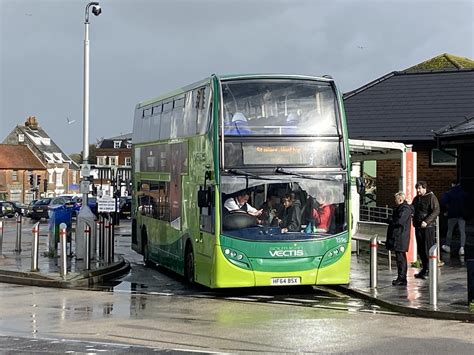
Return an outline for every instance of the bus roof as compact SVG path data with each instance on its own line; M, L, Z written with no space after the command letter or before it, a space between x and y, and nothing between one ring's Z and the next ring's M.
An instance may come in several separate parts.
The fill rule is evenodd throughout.
M137 104L136 109L152 104L158 101L161 101L166 99L186 92L209 83L212 78L216 77L221 80L252 79L268 78L289 79L306 79L324 81L330 82L333 81L333 78L329 76L323 76L321 77L305 75L285 74L227 74L221 75L213 74L211 76L197 82L184 86L172 91L151 99L140 102Z

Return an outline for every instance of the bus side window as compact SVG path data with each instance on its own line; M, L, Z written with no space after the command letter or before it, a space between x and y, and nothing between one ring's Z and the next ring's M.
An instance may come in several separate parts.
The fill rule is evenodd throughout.
M193 93L191 92L186 93L184 108L184 133L183 131L184 136L192 136L196 134L197 130L197 110L193 102Z

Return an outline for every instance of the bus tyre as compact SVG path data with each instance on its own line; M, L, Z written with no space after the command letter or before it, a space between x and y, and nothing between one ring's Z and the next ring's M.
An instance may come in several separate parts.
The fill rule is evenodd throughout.
M194 279L194 256L193 251L191 246L186 247L185 260L185 279L188 284L193 284L195 280Z
M148 245L146 241L143 247L143 259L145 266L151 266L151 263L149 259Z

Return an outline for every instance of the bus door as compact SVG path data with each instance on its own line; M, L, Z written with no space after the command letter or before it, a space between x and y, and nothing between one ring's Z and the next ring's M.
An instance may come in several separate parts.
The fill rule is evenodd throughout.
M195 245L196 251L196 277L198 282L209 285L211 280L213 252L215 244L215 212L214 195L215 191L212 183L203 186L199 186L198 198L199 218L199 230Z

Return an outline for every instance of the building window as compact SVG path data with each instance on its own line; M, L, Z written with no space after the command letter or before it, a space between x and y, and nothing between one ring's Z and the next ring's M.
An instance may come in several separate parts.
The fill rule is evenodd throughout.
M131 166L131 157L125 157L125 166Z
M128 148L126 149L131 149L132 147L132 143L131 142L127 142L126 147Z
M18 181L18 172L17 170L13 170L12 173L12 181Z
M56 178L56 182L55 180L56 187L59 186L63 186L63 176L64 168L55 168Z
M54 179L53 181L54 175L54 169L50 169L46 170L48 171L48 183L54 183Z
M77 175L76 171L73 171L72 174L72 184L77 184Z
M97 165L103 166L106 165L106 160L107 156L97 156Z
M453 148L447 148L442 150L438 149L432 149L431 152L431 165L442 166L456 166L457 162L457 149Z
M112 156L110 157L109 158L109 165L112 166L117 166L118 164L118 156Z
M121 147L121 141L114 141L114 148L116 149Z

